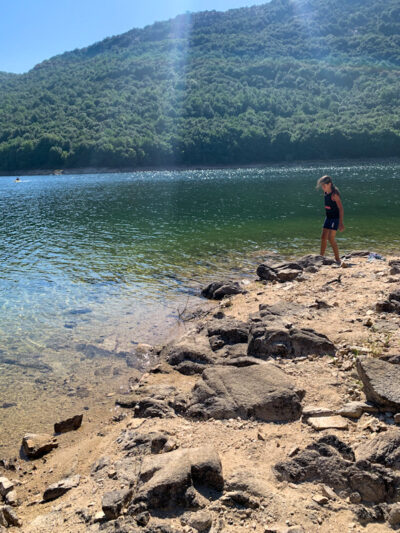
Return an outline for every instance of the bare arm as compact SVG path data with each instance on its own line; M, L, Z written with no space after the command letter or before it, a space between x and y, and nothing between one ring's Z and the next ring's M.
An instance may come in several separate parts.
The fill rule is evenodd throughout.
M345 227L343 222L344 212L343 206L339 195L335 194L336 195L332 195L332 200L336 202L339 210L339 231L344 231Z

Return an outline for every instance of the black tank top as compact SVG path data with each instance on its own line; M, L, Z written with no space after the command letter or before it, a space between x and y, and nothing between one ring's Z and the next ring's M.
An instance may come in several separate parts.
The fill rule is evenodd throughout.
M336 202L332 200L332 194L335 194L333 193L332 193L327 194L326 192L324 197L325 203L325 207L326 217L329 218L339 218L340 216L339 209Z

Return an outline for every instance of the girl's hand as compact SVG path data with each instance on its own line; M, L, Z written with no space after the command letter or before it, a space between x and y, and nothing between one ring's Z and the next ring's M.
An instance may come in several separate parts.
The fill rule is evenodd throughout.
M338 228L340 232L344 231L345 229L345 227L343 223L339 223L339 227Z

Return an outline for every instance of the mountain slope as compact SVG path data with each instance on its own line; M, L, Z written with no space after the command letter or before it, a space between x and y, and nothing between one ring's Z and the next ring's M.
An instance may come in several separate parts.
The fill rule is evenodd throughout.
M94 166L123 168L149 165L212 164L239 164L297 159L391 156L400 155L400 8L397 0L274 0L265 5L219 13L214 11L183 16L104 40L87 48L66 53L43 62L24 75L0 74L0 170Z

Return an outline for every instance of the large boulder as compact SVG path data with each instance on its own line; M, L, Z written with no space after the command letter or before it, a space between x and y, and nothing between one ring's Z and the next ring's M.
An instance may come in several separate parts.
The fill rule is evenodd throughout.
M144 457L139 476L138 491L134 499L134 504L142 502L150 509L168 508L176 506L191 507L196 497L197 488L219 491L223 489L224 482L222 474L222 465L217 453L212 447L200 447L202 448L180 449L164 454Z
M187 414L196 417L221 419L239 417L246 419L253 417L265 421L285 421L298 419L301 414L301 402L304 394L282 370L272 363L264 363L259 365L242 367L217 366L205 370L200 381L194 387Z
M357 372L364 386L364 392L368 400L375 403L382 408L400 411L400 369L399 365L395 365L376 358L361 357L357 359Z

